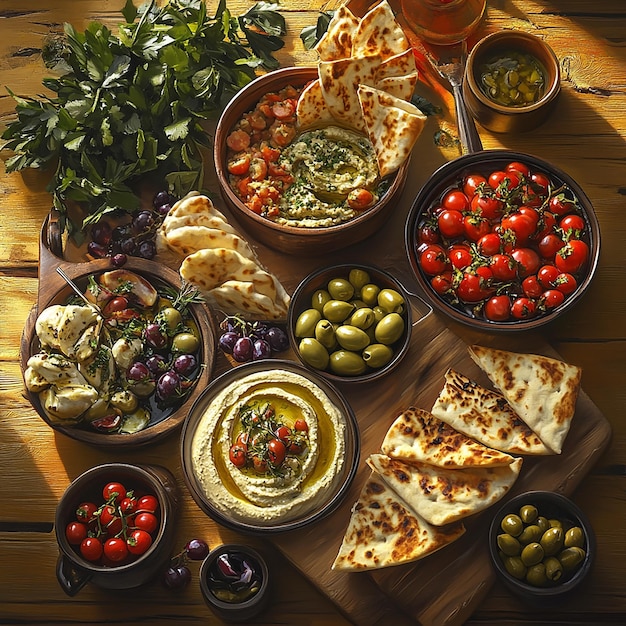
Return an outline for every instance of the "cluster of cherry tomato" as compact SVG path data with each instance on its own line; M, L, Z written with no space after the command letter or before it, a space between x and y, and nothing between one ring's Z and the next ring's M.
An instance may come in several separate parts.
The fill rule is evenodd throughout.
M65 534L68 541L86 561L102 565L114 567L131 562L146 552L151 546L160 523L158 512L159 504L157 497L152 494L145 494L140 496L119 482L108 482L102 490L103 503L97 504L92 501L82 502L76 510L76 519L69 522L66 527Z
M510 162L501 169L494 170L485 175L478 172L469 173L455 185L447 188L433 205L421 215L416 242L419 267L435 292L453 306L471 317L497 322L524 320L546 314L560 305L576 290L588 264L589 254L589 229L576 196L567 185L559 185L545 173L520 162Z

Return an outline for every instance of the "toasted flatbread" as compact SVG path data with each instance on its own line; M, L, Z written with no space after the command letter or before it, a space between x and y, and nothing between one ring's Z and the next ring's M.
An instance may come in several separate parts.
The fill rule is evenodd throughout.
M582 372L581 368L556 359L534 354L516 353L474 345L469 348L470 357L479 365L525 423L538 435L541 440L557 454L561 453L564 441L570 429L575 410Z
M436 526L452 523L484 510L498 501L508 492L518 477L523 460L519 457L512 463L504 466L457 469L440 468L426 463L407 463L393 459L381 454L374 454L369 457L367 462L410 508L430 523Z
M414 105L383 91L371 87L364 84L360 84L357 91L358 98L362 112L362 118L368 135L375 149L380 175L384 177L397 170L409 157L414 145L422 131L426 121L426 116Z
M517 414L500 393L487 389L455 370L447 369L444 386L431 410L434 415L458 431L490 447L512 454L539 455L547 455L553 453Z
M349 57L352 53L352 37L359 25L360 20L348 9L346 5L342 5L336 10L327 27L326 32L313 49L318 53L320 60L327 61L331 61Z
M466 467L508 465L514 461L514 457L484 445L456 430L426 410L410 407L398 416L386 434L381 447L382 452L391 458L411 463L422 462L450 469Z
M236 251L244 257L256 262L256 256L246 241L238 235L219 228L212 228L201 225L188 225L171 229L166 234L164 239L169 249L183 257L204 249L224 248Z
M351 57L362 57L378 55L384 60L410 49L411 46L403 30L396 20L392 9L387 0L383 0L368 11L360 21L352 37Z
M307 85L300 95L297 103L296 114L298 126L303 129L317 126L321 126L336 121L329 110L323 95L319 79L316 79Z
M353 507L351 517L340 548L331 569L343 571L362 571L403 564L416 561L436 551L458 539L466 531L461 522L441 527L434 527L410 510L380 478L376 473L372 473L362 490L358 500Z

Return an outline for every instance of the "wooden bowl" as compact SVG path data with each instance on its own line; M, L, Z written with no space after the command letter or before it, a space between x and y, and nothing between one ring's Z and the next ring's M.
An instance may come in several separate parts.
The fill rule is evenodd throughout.
M102 433L77 426L60 424L51 420L43 409L38 394L25 389L26 395L42 419L54 430L73 439L94 445L110 448L130 448L149 444L168 435L181 427L190 407L212 378L216 353L215 339L217 332L217 326L212 312L205 304L192 304L189 309L193 320L200 334L201 342L199 359L203 365L192 390L181 405L162 419L135 433ZM22 373L26 371L28 359L38 351L39 343L34 326L38 316L47 306L64 303L74 291L54 272L50 271L45 281L41 281L38 305L31 312L25 326L21 340L20 360ZM154 261L130 256L124 268L143 276L156 287L165 286L177 290L181 288L181 280L178 273ZM110 259L100 259L82 263L58 263L69 277L82 288L86 285L88 277L113 269Z
M214 159L221 195L235 218L249 234L269 247L289 254L314 256L328 253L361 241L378 231L389 218L389 213L393 210L405 184L408 168L408 160L392 178L390 186L376 205L349 221L335 226L320 228L300 228L278 224L253 212L240 199L229 185L226 139L232 128L245 112L252 110L261 97L289 85L301 87L317 78L317 67L287 67L269 73L256 79L243 88L227 106L220 117L214 139Z

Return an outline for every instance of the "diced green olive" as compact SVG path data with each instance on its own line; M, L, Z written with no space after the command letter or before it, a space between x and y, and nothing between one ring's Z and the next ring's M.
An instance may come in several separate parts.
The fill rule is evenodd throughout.
M536 564L541 562L544 557L544 550L541 544L537 542L532 542L524 547L521 552L520 556L524 564L529 567Z
M583 531L581 527L575 526L565 532L564 543L564 547L578 547L583 548L585 543L585 539Z
M346 350L359 351L363 350L370 342L369 336L362 329L349 325L345 324L336 329L335 335L340 346Z
M328 281L327 289L332 299L344 301L349 301L354 295L355 290L354 287L349 280L342 278L335 278Z
M383 367L389 363L393 357L394 351L389 346L378 343L374 343L365 348L362 353L362 358L369 367L377 369Z
M560 551L563 546L563 542L564 536L562 528L555 526L553 526L543 533L540 542L546 555L549 556L553 555Z
M542 587L546 585L548 580L546 575L545 566L543 563L537 563L532 566L528 568L526 575L526 582L531 585L537 587Z
M194 353L199 349L200 345L199 339L193 333L186 332L176 334L172 341L172 348L173 352L190 354Z
M405 301L402 295L396 290L388 288L384 288L378 293L377 302L382 309L388 313L395 312L401 312Z
M319 310L312 308L311 309L307 309L300 314L297 319L294 331L296 337L300 338L305 337L314 337L316 325L323 318Z
M563 573L563 567L561 563L557 558L553 556L549 556L544 560L545 572L547 579L553 582L557 582L561 577Z
M579 547L573 546L563 549L558 555L558 559L562 565L565 572L570 572L577 568L582 562L586 555L586 551Z
M356 292L359 293L364 286L370 282L370 276L367 271L362 269L355 268L349 271L349 281L353 286Z
M519 536L523 530L523 523L521 519L518 515L514 514L509 514L504 517L501 522L501 527L504 532L509 534L515 537Z
M318 311L322 312L323 308L326 303L332 299L330 295L327 290L321 289L317 289L313 294L311 300L311 307L318 310Z
M368 306L373 307L377 305L377 298L380 291L380 287L372 283L368 283L362 287L361 292L361 298Z
M346 350L339 350L332 353L329 360L330 370L337 375L346 376L352 376L359 375L366 371L367 368L364 360L359 354Z
M337 345L337 341L335 335L335 329L332 323L325 319L320 319L316 325L314 333L316 339L328 350L333 350Z
M389 345L394 343L401 338L405 329L404 319L397 313L390 313L377 323L375 330L375 337L377 342Z
M329 361L329 354L327 349L318 341L314 338L308 337L304 337L298 345L298 350L300 355L305 363L316 369L323 370L327 368Z
M538 509L533 505L525 505L520 508L519 513L520 517L525 524L532 524L537 520L538 516Z
M368 328L374 324L376 320L374 310L366 306L362 308L358 308L351 317L349 323L352 325L364 330Z
M526 526L522 532L518 537L519 542L523 545L533 542L538 542L541 538L543 533L537 524L531 524Z
M527 568L524 564L519 556L513 556L507 557L504 561L504 565L507 572L512 576L517 579L521 580L525 577L527 572Z
M355 308L352 303L340 300L332 299L325 304L323 308L323 317L334 323L340 323L347 319L353 312Z
M514 537L508 533L504 533L497 536L497 544L499 548L505 555L510 556L518 556L521 554L522 548L519 541Z

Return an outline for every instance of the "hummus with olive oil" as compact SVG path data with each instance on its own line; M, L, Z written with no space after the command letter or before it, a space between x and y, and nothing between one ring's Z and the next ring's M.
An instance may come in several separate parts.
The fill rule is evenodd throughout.
M376 204L384 191L384 186L381 182L374 148L367 137L351 130L334 126L329 126L302 133L282 152L279 163L295 180L286 190L279 204L279 215L274 219L279 224L297 227L327 227L343 223L356 217L360 211L350 206L349 195L363 189L372 193L369 206Z
M228 385L209 403L199 421L191 443L192 467L197 483L212 506L223 514L240 522L268 525L294 520L316 510L332 495L344 472L344 461L346 426L343 414L320 388L303 376L284 370L273 370L252 373ZM272 407L276 423L291 429L297 420L304 420L308 428L307 441L300 454L277 467L269 464L265 472L235 465L231 458L231 449L238 440L245 427L243 415L250 415L245 412L258 409L260 415L267 406Z

